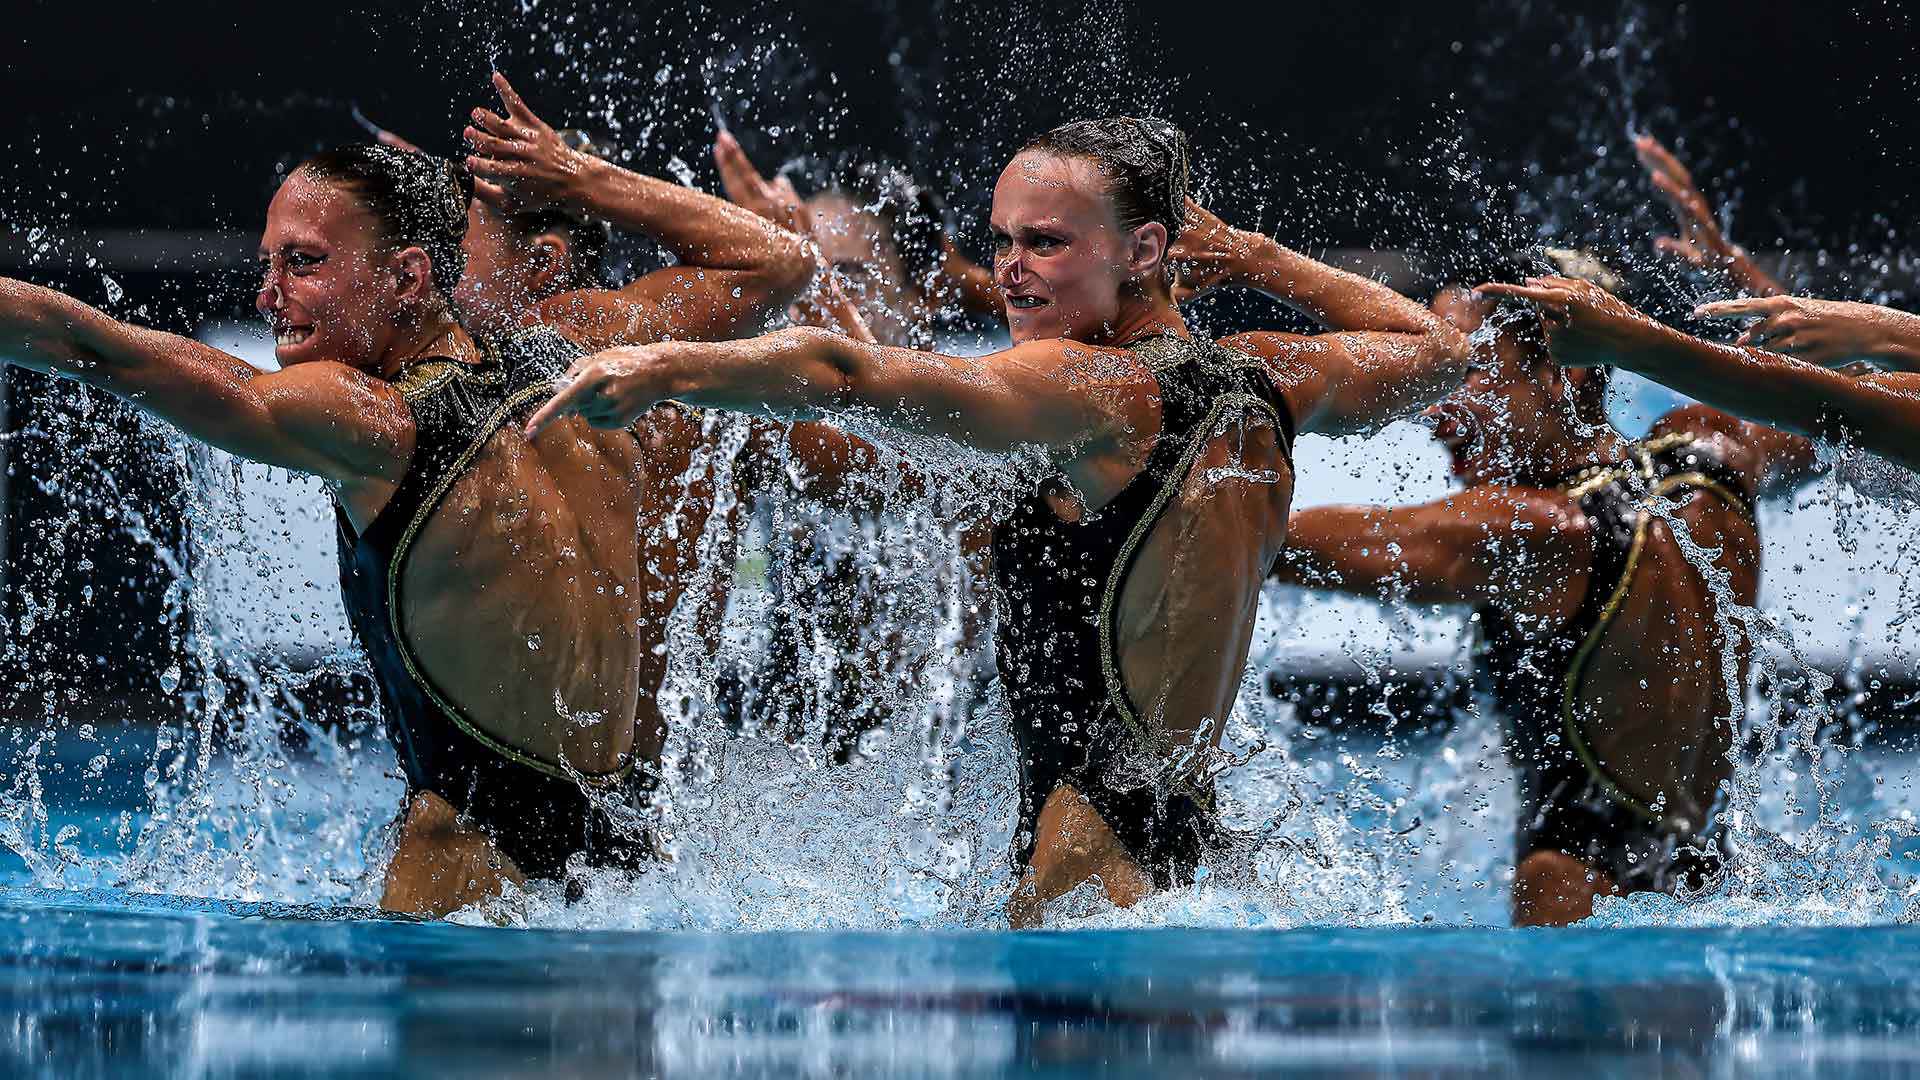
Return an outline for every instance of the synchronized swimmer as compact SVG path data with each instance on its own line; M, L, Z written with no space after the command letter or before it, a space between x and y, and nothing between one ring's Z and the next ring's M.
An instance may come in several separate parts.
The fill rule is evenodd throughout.
M474 109L463 163L435 158L390 135L313 156L289 174L266 209L256 306L273 331L279 370L266 374L203 343L121 322L57 291L0 279L0 357L110 391L210 446L325 479L339 516L341 596L375 673L384 723L408 783L382 906L440 916L530 880L564 882L580 867L640 868L660 857L651 808L666 730L659 703L668 617L698 580L695 554L667 537L700 532L719 509L700 410L743 412L797 455L811 484L843 484L875 466L873 448L825 421L844 412L995 453L1039 446L1055 472L998 520L967 523L968 555L994 594L993 640L1020 773L1012 925L1038 926L1049 901L1090 882L1119 906L1185 883L1236 841L1216 805L1221 739L1243 681L1259 597L1269 579L1472 606L1524 796L1515 849L1514 921L1558 925L1587 916L1597 895L1700 883L1721 858L1713 800L1728 770L1734 688L1720 674L1746 661L1675 531L1714 551L1739 603L1754 602L1761 569L1753 500L1811 474L1814 438L1841 440L1920 468L1920 317L1868 305L1788 297L1717 230L1683 167L1649 138L1638 149L1684 227L1663 249L1728 271L1749 294L1701 314L1758 319L1733 346L1693 338L1633 310L1598 261L1569 252L1524 253L1424 304L1227 223L1192 201L1186 134L1158 118L1105 117L1066 124L1030 140L1004 167L992 192L992 265L965 260L905 171L868 161L811 198L762 175L724 131L713 151L730 201L624 169L547 124L496 74L501 110ZM1296 436L1359 433L1425 410L1465 489L1424 507L1292 509ZM1230 286L1266 293L1325 330L1195 337L1179 306L1196 293ZM1707 404L1671 412L1637 443L1606 423L1606 371L1643 373ZM1012 345L979 358L934 352L933 326L948 313L1003 314ZM603 277L609 229L651 236L677 264L616 285ZM806 599L849 636L874 616L847 586ZM746 468L754 484L787 481L781 470Z

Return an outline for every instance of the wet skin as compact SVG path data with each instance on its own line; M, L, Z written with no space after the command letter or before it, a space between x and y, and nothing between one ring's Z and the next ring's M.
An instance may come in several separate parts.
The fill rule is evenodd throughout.
M995 267L1015 347L990 357L960 358L876 346L811 329L718 346L673 344L604 353L576 364L574 383L530 422L531 431L561 415L582 415L601 425L619 425L665 396L781 418L858 408L906 430L947 437L995 453L1037 443L1052 448L1063 479L1045 489L1050 507L1066 521L1080 520L1112 500L1139 474L1161 429L1158 382L1123 345L1158 329L1187 335L1164 273L1167 233L1157 222L1121 231L1099 169L1089 160L1023 152L1001 176L994 197ZM1264 574L1283 542L1294 477L1278 433L1262 413L1247 411L1204 435L1197 463L1181 480L1117 601L1121 675L1170 772L1202 773L1238 689ZM1234 267L1252 277L1312 281L1335 324L1355 331L1314 336L1255 333L1225 342L1262 358L1303 431L1357 431L1438 396L1463 370L1459 335L1411 302L1374 284L1297 257L1267 242L1260 267ZM1016 925L1032 925L1045 902L1086 880L1098 880L1115 903L1130 904L1150 890L1150 880L1076 791L1064 786L1045 794L1033 860L1008 912Z
M532 446L515 426L493 433L419 532L405 571L403 623L427 675L481 730L509 745L592 774L659 755L663 727L653 698L665 661L656 652L667 614L683 589L689 555L661 524L680 518L679 537L701 528L713 502L707 483L681 477L701 439L695 420L663 408L634 430L605 431L570 422L563 437ZM73 377L127 398L193 437L252 459L320 476L329 482L354 528L365 531L390 500L411 463L415 426L404 397L387 382L414 360L432 356L478 364L484 354L434 287L427 253L383 241L373 218L352 194L298 169L274 194L260 244L262 283L255 303L275 333L279 371L264 373L195 341L119 323L57 292L0 280L0 342L10 362ZM806 283L801 243L717 200L616 170L604 172L615 207L726 260L722 270L687 264L640 280L623 292L563 291L520 313L521 325L546 324L589 346L676 333L714 333L776 309ZM520 873L438 795L420 791L407 806L384 894L388 906L437 916L491 894Z
M630 757L651 762L659 752L664 726L653 698L665 665L654 649L682 586L687 558L656 529L635 530L636 520L660 524L681 510L698 531L711 505L710 492L697 483L690 492L680 480L699 437L698 424L672 410L661 410L635 431L597 431L577 423L566 437L532 447L512 424L494 433L422 527L404 571L402 620L426 674L481 730L509 745L593 775L616 769ZM485 837L458 822L440 795L421 791L410 804L387 884L390 904L439 915L482 897L519 874ZM351 284L321 266L272 275L260 298L262 312L274 323L317 324L311 339L276 351L285 366L325 359L341 335L357 341L376 323L340 306L335 293ZM353 202L295 175L270 207L266 237L301 236L303 230L350 232L365 219ZM378 514L393 488L348 481L341 494L355 527L363 530ZM388 389L381 407L405 415L405 402ZM471 342L456 328L462 361L477 357Z
M1465 490L1433 503L1402 508L1322 507L1294 514L1288 552L1275 574L1283 580L1377 597L1388 584L1405 587L1412 602L1494 604L1524 628L1545 638L1574 618L1593 583L1594 539L1576 501L1545 484L1585 465L1624 459L1626 443L1610 426L1583 422L1573 403L1588 375L1551 366L1536 330L1519 326L1484 344L1463 390L1426 413ZM1720 606L1702 574L1687 561L1670 523L1654 517L1630 588L1587 665L1580 702L1594 752L1626 788L1647 804L1662 798L1673 833L1685 839L1704 824L1718 785L1730 776L1730 702L1721 663L1731 649L1744 688L1745 641L1722 634ZM1748 499L1805 475L1813 459L1807 442L1696 405L1667 415L1650 433L1687 432L1702 436L1740 476ZM1560 925L1589 915L1594 897L1620 888L1602 870L1557 850L1517 853L1513 916L1519 925ZM1698 546L1719 550L1713 564L1727 573L1733 603L1756 602L1761 544L1752 522L1722 499L1695 488L1670 511ZM1492 305L1461 290L1448 290L1435 308L1467 332L1479 327Z

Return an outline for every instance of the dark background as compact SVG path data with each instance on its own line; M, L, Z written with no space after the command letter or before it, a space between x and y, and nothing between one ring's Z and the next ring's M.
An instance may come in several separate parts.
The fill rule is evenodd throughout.
M436 3L400 8L332 4L32 3L10 5L0 31L0 271L61 287L123 316L181 331L214 317L250 317L250 241L278 176L311 150L360 137L351 106L437 151L452 152L465 110L492 101L485 74L497 64L545 117L606 135L633 167L713 185L708 155L716 108L769 168L796 154L854 150L901 160L947 193L963 243L976 249L990 180L1019 141L1064 119L1098 112L1151 110L1178 120L1193 136L1204 198L1232 222L1260 226L1301 247L1393 247L1425 260L1435 277L1470 273L1473 255L1542 236L1612 242L1638 252L1660 220L1625 144L1629 128L1648 128L1677 145L1752 248L1797 250L1829 294L1904 298L1910 177L1916 159L1915 30L1898 5L1745 0L1652 5L1334 3L1094 5L968 2L773 5ZM179 555L181 470L172 454L110 403L75 421L80 394L14 371L9 386L6 716L30 716L76 694L170 711L153 673L179 645L166 614L161 551ZM106 497L140 511L145 541L95 512Z
M772 154L852 145L883 150L950 184L956 203L976 210L1007 150L1024 137L1084 110L1155 105L1190 129L1204 162L1261 177L1225 194L1248 206L1260 190L1269 211L1308 239L1339 245L1418 242L1455 186L1430 148L1458 136L1459 160L1496 182L1546 188L1540 179L1594 172L1595 148L1637 123L1681 142L1704 175L1749 219L1748 241L1871 239L1877 217L1900 223L1915 153L1914 28L1899 6L1720 0L1664 6L1379 3L1072 5L984 3L781 5L599 4L429 3L414 11L330 4L13 4L0 29L1 214L18 223L255 230L279 168L320 146L357 137L349 105L441 152L454 149L459 115L491 98L483 78L496 62L547 117L607 131L650 171L679 155L704 180L712 101L720 104L753 148ZM1331 181L1369 177L1381 199L1328 196Z

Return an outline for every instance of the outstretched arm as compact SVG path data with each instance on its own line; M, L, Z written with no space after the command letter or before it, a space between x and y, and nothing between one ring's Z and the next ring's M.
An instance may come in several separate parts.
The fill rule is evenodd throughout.
M1369 331L1423 334L1439 322L1426 308L1368 278L1332 267L1291 250L1266 235L1235 228L1189 199L1186 225L1167 257L1177 269L1176 286L1182 300L1221 287L1242 286L1275 298L1334 331Z
M1479 292L1528 300L1540 308L1554 359L1565 366L1617 366L1640 373L1679 392L1757 423L1813 438L1842 439L1909 468L1920 468L1920 374L1883 372L1854 377L1758 348L1721 345L1695 338L1661 324L1587 282L1557 277L1530 278L1525 285L1481 285Z
M1686 168L1662 143L1646 133L1635 138L1636 155L1648 172L1653 185L1671 209L1679 235L1656 237L1655 248L1680 258L1697 268L1725 270L1736 287L1753 296L1769 296L1785 292L1783 285L1759 267L1747 251L1724 235L1711 205Z
M762 318L799 296L813 276L815 266L804 239L747 210L705 193L633 172L568 145L522 101L502 75L492 76L508 115L477 107L464 134L474 151L466 163L487 185L480 194L511 209L558 205L658 240L681 264L649 274L616 292L594 290L565 294L545 304L545 313L593 347L672 336L690 339L722 339L757 329Z
M986 451L1001 452L1035 444L1049 448L1090 504L1100 506L1132 477L1159 427L1158 383L1130 354L1057 339L1025 343L987 357L965 358L873 345L817 328L796 328L742 341L711 344L673 342L611 350L577 361L567 386L528 421L530 438L556 418L577 413L597 427L620 428L661 401L672 400L778 418L803 418L836 413L862 414L901 431L945 437Z
M1417 603L1494 603L1507 610L1553 612L1560 589L1550 588L1587 572L1585 520L1563 500L1541 491L1485 485L1421 505L1397 507L1331 506L1298 511L1290 516L1286 545L1273 570L1273 578L1287 583L1377 598L1401 595Z
M0 279L0 360L72 379L112 392L197 439L249 459L313 474L333 481L374 480L399 481L411 451L412 421L403 399L385 384L345 365L323 362L301 364L279 372L263 373L240 360L191 339L122 323L64 294L19 281Z
M1425 307L1376 282L1309 259L1260 234L1234 229L1190 200L1187 227L1170 253L1186 294L1237 284L1274 296L1337 331L1313 336L1263 332L1239 335L1224 343L1268 360L1299 430L1338 435L1365 432L1412 412L1455 389L1466 376L1468 351L1465 336Z

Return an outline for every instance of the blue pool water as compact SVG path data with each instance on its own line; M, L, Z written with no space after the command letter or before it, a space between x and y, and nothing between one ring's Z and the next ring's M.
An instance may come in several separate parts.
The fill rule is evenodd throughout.
M1576 1065L1578 1076L1906 1076L1920 1070L1919 928L1526 931L1414 927L1379 930L699 934L514 931L323 916L295 908L10 889L0 896L0 992L14 1021L0 1032L5 1072L25 1076L302 1076L687 1075L691 1076L1280 1075L1540 1076Z
M837 932L577 929L609 918L549 910L529 930L388 919L344 899L315 903L201 899L78 886L43 888L22 863L0 875L0 992L13 1022L0 1030L0 1074L28 1076L981 1076L1010 1074L1148 1076L1539 1076L1558 1069L1585 1076L1920 1075L1920 927L1787 925L1900 919L1910 863L1897 845L1878 861L1891 893L1849 908L1847 886L1823 897L1811 884L1771 905L1713 900L1689 907L1654 897L1605 907L1594 925L1556 932L1459 925L1497 920L1504 905L1498 881L1449 889L1417 877L1430 862L1382 863L1412 894L1404 911L1367 926L1331 926L1290 889L1291 915L1204 892L1147 921L1238 920L1255 910L1283 929L1105 928L1119 913L1089 916L1068 932L1010 933L988 929ZM1903 762L1866 754L1851 771L1892 780L1843 787L1860 817L1888 816L1863 793L1878 788L1903 803L1909 790ZM107 837L126 791L98 790L99 802L51 798L72 814L47 823L81 827L74 844ZM81 853L110 877L119 867L107 845ZM789 925L809 925L797 900L774 898ZM281 885L253 891L297 896L314 886ZM1503 829L1482 843L1494 859ZM215 891L245 896L230 880Z

